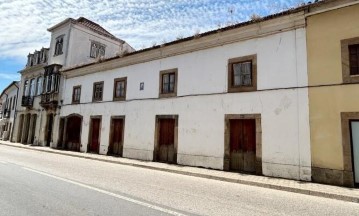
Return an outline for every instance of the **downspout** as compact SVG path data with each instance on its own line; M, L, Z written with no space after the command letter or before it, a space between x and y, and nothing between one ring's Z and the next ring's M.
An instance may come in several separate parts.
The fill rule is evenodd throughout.
M15 108L14 117L14 121L12 125L11 133L10 138L10 142L12 142L13 134L15 126L15 124L17 116L17 103L19 99L18 96L19 91L19 87L16 83L15 86L17 89L16 98L17 100L15 102Z

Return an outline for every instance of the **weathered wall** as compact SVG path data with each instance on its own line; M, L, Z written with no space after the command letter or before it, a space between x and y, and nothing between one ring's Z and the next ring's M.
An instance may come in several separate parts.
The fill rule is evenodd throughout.
M311 135L311 141L312 163L313 167L342 171L343 169L343 149L342 145L341 112L355 112L359 111L359 101L355 99L359 97L359 85L339 85L343 83L342 74L341 49L341 40L350 38L359 37L359 27L358 23L359 17L359 5L348 7L314 15L307 18L307 36L308 58L309 85L313 86L324 85L330 86L314 87L309 89ZM335 179L338 175L333 175Z
M125 115L124 157L152 160L154 147L155 115L175 114L179 116L178 131L178 164L209 167L223 170L225 114L262 114L262 146L263 175L310 180L310 161L308 93L306 88L296 89L290 89L307 85L306 54L306 41L304 28L290 31L245 41L157 60L73 78L66 79L64 90L64 105L61 109L61 116L67 116L75 112L84 116L81 136L82 144L81 151L86 151L89 137L89 121L91 115L102 115L101 141L100 154L106 154L109 140L110 116ZM257 53L258 92L242 93L227 93L227 67L228 59ZM178 67L178 85L176 98L159 99L159 71ZM127 102L112 102L114 78L127 77ZM92 103L93 82L104 81L104 90L103 103ZM72 87L81 84L81 105L71 105ZM144 91L139 90L140 82L144 82Z

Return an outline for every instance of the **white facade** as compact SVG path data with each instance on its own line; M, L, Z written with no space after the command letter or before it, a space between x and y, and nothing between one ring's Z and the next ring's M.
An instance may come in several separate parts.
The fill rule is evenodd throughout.
M179 164L220 169L224 168L225 114L261 114L262 167L264 175L294 179L311 180L311 169L308 92L308 84L306 58L306 35L303 15L297 14L283 17L226 31L164 47L143 52L99 64L63 72L66 78L64 83L63 102L60 114L62 118L76 113L83 117L81 132L81 151L86 152L89 139L90 116L102 116L99 154L106 154L108 150L110 129L110 120L112 116L125 116L123 157L145 160L153 160L156 115L178 115L178 139L177 162ZM257 91L249 92L228 93L228 59L257 54ZM159 98L160 71L178 68L177 97ZM126 101L113 101L113 93L114 79L127 77L127 86ZM104 81L103 100L93 104L93 82ZM72 104L72 87L81 85L81 98L79 104ZM140 85L143 81L145 90L140 90Z
M16 106L18 95L19 82L14 81L3 91L0 98L2 106L1 107L0 126L0 139L5 140L10 140L12 137L15 119L16 113Z
M134 50L127 43L113 36L100 26L93 22L84 18L80 18L76 20L69 18L49 29L51 36L50 47L47 49L42 48L41 51L37 51L33 54L29 54L27 64L21 72L21 82L17 110L18 114L15 125L14 134L12 141L27 144L53 146L53 140L57 138L53 131L58 131L58 119L59 113L58 106L62 103L60 100L63 89L63 85L64 81L58 72L58 68L68 68L91 62L97 61L100 59L90 57L91 45L92 41L105 46L105 58L113 57L120 51L132 52ZM60 53L57 49L57 39L62 38ZM31 85L31 80L35 80L35 84ZM41 78L41 82L37 81ZM28 87L25 86L27 82Z

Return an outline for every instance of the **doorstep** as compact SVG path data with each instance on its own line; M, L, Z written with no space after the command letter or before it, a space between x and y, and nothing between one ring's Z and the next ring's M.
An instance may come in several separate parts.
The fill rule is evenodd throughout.
M54 149L47 147L26 145L18 143L13 143L5 141L0 141L0 144L13 147L32 150L64 155L106 162L132 166L149 169L185 175L229 182L261 187L309 195L359 203L359 189L341 187L300 181L276 178L263 176L259 176L216 170L194 167L184 166L146 161L102 155L68 151Z

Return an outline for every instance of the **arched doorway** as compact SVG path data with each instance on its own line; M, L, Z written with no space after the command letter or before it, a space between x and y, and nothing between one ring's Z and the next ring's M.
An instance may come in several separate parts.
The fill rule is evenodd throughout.
M67 117L66 121L65 144L64 148L67 150L76 151L80 151L81 143L81 136L82 120L82 116L78 115L71 115Z

